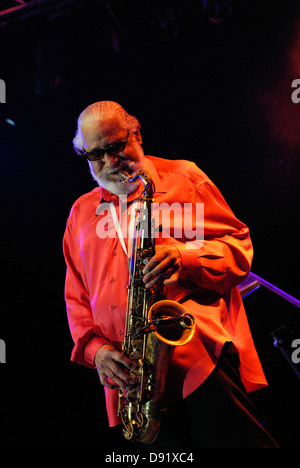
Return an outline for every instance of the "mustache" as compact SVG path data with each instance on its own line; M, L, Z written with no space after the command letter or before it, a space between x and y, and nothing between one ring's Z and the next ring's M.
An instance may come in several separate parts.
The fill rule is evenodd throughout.
M129 172L130 174L134 171L135 167L135 163L122 160L120 163L117 167L110 170L109 168L106 173L107 175L116 174L123 171Z

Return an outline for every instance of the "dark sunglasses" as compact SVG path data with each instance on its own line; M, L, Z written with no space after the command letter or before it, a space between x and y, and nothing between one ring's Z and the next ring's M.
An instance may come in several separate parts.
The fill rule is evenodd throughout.
M79 153L86 157L89 161L97 161L103 159L103 158L105 154L106 153L112 156L117 155L125 149L129 136L130 132L129 129L125 140L121 140L116 142L109 145L105 148L104 149L96 148L90 152L88 152L83 148L81 152Z

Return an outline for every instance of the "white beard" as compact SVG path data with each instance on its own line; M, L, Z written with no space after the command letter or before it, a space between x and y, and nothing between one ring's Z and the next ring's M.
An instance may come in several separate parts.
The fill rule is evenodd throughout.
M97 183L101 187L107 190L115 195L128 195L136 191L140 184L139 178L137 181L129 183L123 183L119 181L112 181L108 180L104 177L98 177L94 172L92 164L89 161L90 172L93 178ZM134 163L127 165L130 167L131 165L133 170Z

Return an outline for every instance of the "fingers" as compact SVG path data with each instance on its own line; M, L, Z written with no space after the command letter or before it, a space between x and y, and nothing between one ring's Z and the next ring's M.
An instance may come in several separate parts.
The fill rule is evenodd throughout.
M117 385L110 383L108 379L109 379L108 376L101 372L99 371L101 370L97 369L98 371L99 378L102 385L110 389L119 388Z
M146 288L151 288L159 284L159 283L163 283L164 285L171 284L175 283L177 281L179 274L179 270L177 274L172 271L177 270L180 268L174 265L173 269L164 268L163 265L159 268L155 269L145 277L144 276L144 281L146 284Z
M131 390L133 383L134 385L134 381L130 379L127 375L125 380L124 380L116 374L113 374L111 371L109 376L102 372L98 368L98 373L101 384L106 387L112 389L118 388L122 388L127 390Z
M174 246L156 246L156 253L145 267L143 271L144 275L143 281L146 285L146 288L151 288L158 284L163 282L166 285L175 283L178 279L180 272L182 264L181 256L179 250Z
M177 272L176 272L173 274L168 278L163 281L163 284L166 286L174 284L178 282L178 280L180 273L180 268L178 268Z
M103 345L97 352L95 358L95 362L101 384L108 388L125 388L129 390L134 382L134 379L128 375L128 370L133 370L136 366L135 364L110 345Z

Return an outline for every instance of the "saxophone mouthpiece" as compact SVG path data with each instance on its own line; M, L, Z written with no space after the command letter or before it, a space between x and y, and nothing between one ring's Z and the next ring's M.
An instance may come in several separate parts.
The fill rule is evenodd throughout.
M119 171L118 176L119 174L119 182L123 184L127 183L130 177L130 175L125 171Z

